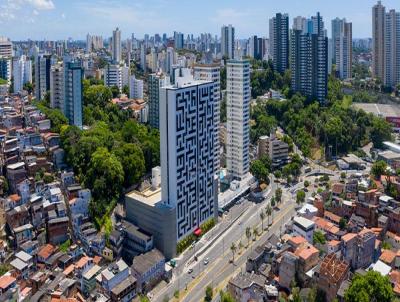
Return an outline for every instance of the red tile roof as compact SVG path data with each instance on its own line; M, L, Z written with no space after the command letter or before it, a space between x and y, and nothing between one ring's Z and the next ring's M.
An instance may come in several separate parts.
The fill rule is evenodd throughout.
M0 288L3 289L7 289L12 283L16 282L16 278L12 277L13 276L3 275L4 276L0 277Z

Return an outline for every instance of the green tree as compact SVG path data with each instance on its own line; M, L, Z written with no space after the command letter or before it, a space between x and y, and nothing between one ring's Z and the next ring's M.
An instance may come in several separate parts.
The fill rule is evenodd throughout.
M378 117L374 117L370 134L371 141L373 142L375 148L382 148L383 146L383 142L386 141L391 141L392 139L392 131L393 131L392 127L387 121L383 119Z
M324 234L320 231L315 231L313 235L313 243L316 244L324 244L326 243L326 239Z
M113 97L112 92L110 88L103 85L92 85L94 86L90 86L85 90L84 91L83 95L84 105L88 106L89 105L104 107L111 101L112 95Z
M235 260L235 254L237 250L237 248L234 242L232 242L230 249L232 253L232 258L233 256L232 261L233 264Z
M277 188L275 192L275 199L277 203L280 203L282 200L282 190L281 188Z
M32 94L34 89L33 84L30 82L28 82L23 85L23 89L27 91L29 93L27 94Z
M252 236L251 229L250 227L246 227L245 234L248 241L248 245L249 247L251 236Z
M113 98L117 98L120 94L120 92L118 86L112 86L111 88L112 96Z
M340 230L345 230L347 227L347 221L346 219L342 217L339 222L339 226Z
M269 181L268 175L268 171L265 166L261 161L262 160L256 160L252 162L251 161L250 171L260 182L264 182L268 183Z
M132 96L130 96L129 86L128 85L124 85L122 91L123 94L127 95L127 96L132 98Z
M348 302L372 301L379 302L390 302L394 297L393 289L390 282L389 278L383 276L378 272L373 271L369 271L364 275L356 274L352 280L349 288L345 293L345 301Z
M303 190L299 190L298 192L297 190L296 197L296 203L299 204L304 203L305 201L305 192Z
M235 302L234 298L228 293L223 291L220 291L220 302Z
M383 241L382 244L382 249L389 250L393 249L392 248L391 244L389 242L385 241Z
M143 153L140 147L134 144L130 143L123 143L122 145L114 149L113 153L115 154L121 163L123 168L125 177L124 182L124 186L128 188L129 187L134 184L137 184L144 175L145 171L145 162Z
M381 176L386 174L387 166L386 162L382 161L377 161L372 165L371 169L371 173L374 177L374 178L379 180Z
M266 207L266 213L268 217L268 224L270 224L269 221L269 217L271 217L273 213L272 204L272 199L271 201L271 206L269 203Z
M103 215L108 204L119 197L122 191L122 187L124 180L124 171L122 166L117 157L113 154L109 152L106 148L99 147L92 155L84 180L84 185L92 190L93 201L91 204L91 212L95 217L99 217Z
M213 290L211 286L210 285L206 287L205 296L205 297L204 301L207 302L211 302L213 298Z
M264 225L265 213L263 211L260 213L260 217L262 224L262 232L264 229Z
M257 240L258 232L258 228L256 227L253 228L253 233L254 241Z

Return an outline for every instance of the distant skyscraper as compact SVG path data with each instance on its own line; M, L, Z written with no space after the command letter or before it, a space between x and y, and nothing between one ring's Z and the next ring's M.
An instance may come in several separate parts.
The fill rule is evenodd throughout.
M121 37L121 32L117 26L116 30L113 31L112 44L112 58L115 63L120 63L122 60L122 56Z
M226 56L229 60L234 58L235 48L234 50L235 42L235 28L231 25L227 26L223 25L221 29L221 50L222 56Z
M196 81L185 71L181 76L176 78L176 85L167 86L160 89L160 125L161 149L161 173L162 199L166 206L176 210L176 237L177 242L192 234L199 229L200 225L210 219L218 216L218 205L216 193L216 185L214 171L214 153L213 136L209 134L214 132L214 82Z
M220 100L221 96L220 85L220 64L211 64L207 65L194 65L194 80L211 81L214 83L214 162L215 174L219 173L220 163L220 144L219 140L220 122Z
M279 72L282 73L289 68L289 15L285 14L278 13L274 18L270 19L270 23L269 27L270 33L269 32L270 49L270 53L272 58L274 69Z
M143 71L146 71L146 50L145 45L143 42L140 49L140 66Z
M352 23L348 23L344 20L340 29L339 35L336 39L334 43L336 44L335 50L336 54L336 69L341 79L347 79L352 78L352 60L353 56L352 37Z
M227 165L228 173L237 179L241 179L249 172L250 162L249 154L250 132L250 100L251 96L250 79L250 63L246 60L229 60L227 64Z
M183 49L184 47L184 37L183 33L179 32L174 32L174 37L175 49Z
M83 90L82 86L83 74L83 69L80 61L75 61L70 58L64 58L64 114L68 119L70 124L82 128L83 123L82 112L82 106Z
M248 53L247 53L249 57L259 60L261 60L263 57L265 50L262 38L258 38L255 34L255 36L250 37L248 44Z
M307 28L307 20L306 18L301 16L298 16L293 19L293 30L305 31Z
M338 52L338 48L337 41L340 37L344 29L344 23L347 21L344 19L336 18L332 20L331 25L332 37L331 35L332 41L332 53L333 63L337 64L336 63L336 53Z
M19 58L14 58L13 63L13 68L14 88L14 92L19 92L23 90L23 88L24 84L33 82L32 81L32 64L31 60L28 60L24 55Z
M87 34L86 39L86 51L87 53L91 53L93 49L93 45L92 38L90 34Z
M35 96L37 100L42 100L46 94L50 89L50 70L52 63L52 59L51 55L47 55L39 54L35 59Z
M372 8L372 26L373 46L372 55L373 53L372 71L373 77L380 78L383 82L384 76L384 72L385 58L384 60L385 52L384 50L385 46L385 7L381 3L381 1L377 1L379 2Z
M168 47L166 51L165 64L165 72L169 75L171 76L172 75L173 67L174 63L175 65L175 52L173 48L172 47Z
M396 12L395 10L390 10L385 16L385 30L384 59L384 76L383 81L385 86L390 87L394 87L400 83L400 12Z
M148 88L149 98L148 102L149 106L149 124L154 128L159 129L160 108L160 88L166 86L170 86L170 78L163 74L150 74L148 78Z
M292 89L297 92L300 92L306 96L315 98L320 101L324 101L327 95L328 69L328 41L323 25L322 17L319 14L308 21L307 31L294 30L291 37L291 65Z

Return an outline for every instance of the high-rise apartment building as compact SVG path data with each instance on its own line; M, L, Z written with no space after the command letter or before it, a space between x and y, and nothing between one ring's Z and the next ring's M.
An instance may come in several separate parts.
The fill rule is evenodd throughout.
M12 57L13 53L13 46L12 42L8 39L0 36L0 57Z
M160 88L160 123L161 149L161 194L165 206L176 210L176 238L177 242L194 233L198 230L201 224L210 219L217 217L218 211L216 192L216 184L214 176L214 138L209 134L214 132L214 82L195 81L188 70L181 70L180 76L176 78L175 84Z
M64 97L64 109L63 113L68 119L70 124L82 128L83 122L83 116L82 112L83 104L82 100L83 98L83 89L82 85L83 75L83 69L81 66L81 62L70 58L64 58Z
M173 68L174 63L175 65L176 60L175 56L175 52L173 48L172 47L168 47L166 51L165 62L165 66L164 70L167 74L171 76L172 74Z
M36 56L35 61L35 96L37 100L42 100L46 94L50 89L50 71L52 63L52 56L50 55L45 54L40 54Z
M166 86L170 85L170 77L164 74L160 73L158 74L150 74L148 78L148 91L149 97L148 101L149 107L149 124L153 127L159 129L160 125L159 124L160 108L159 110L160 104L160 88Z
M298 16L293 19L293 30L298 30L302 31L306 30L307 26L307 20L306 18L301 16Z
M319 14L308 21L308 25L306 31L294 30L291 36L291 63L292 89L297 92L300 92L306 96L311 98L315 98L320 101L324 101L327 95L328 69L328 40L323 25L322 17Z
M144 43L141 44L140 53L140 66L143 71L146 71L146 48Z
M131 75L129 81L129 97L135 99L143 99L143 80L137 79L136 79L135 75Z
M279 72L282 73L289 68L289 18L288 14L277 13L269 22L269 31L270 53L272 58L274 69Z
M23 90L24 84L33 82L32 81L32 64L31 60L27 59L25 55L23 55L19 58L14 58L13 63L13 70L14 88L14 92L19 92Z
M250 100L251 96L250 81L250 63L246 60L229 60L227 64L227 154L226 156L228 173L234 178L241 179L249 172L250 162L249 154L250 132Z
M50 77L50 107L54 109L54 108L59 109L64 112L64 89L65 91L64 82L64 71L62 63L58 63L54 64L51 68Z
M221 54L229 59L233 59L234 58L235 48L235 28L231 25L225 26L224 24L221 29Z
M395 10L390 10L385 16L385 24L384 65L384 75L383 82L385 86L390 87L394 87L398 84L400 84L400 12L396 12Z
M334 42L335 46L336 69L340 78L343 79L348 79L352 78L352 60L353 56L352 37L352 23L348 23L345 19L340 29L339 35Z
M385 8L379 0L378 2L372 9L372 32L373 42L372 40L373 46L372 53L373 57L372 64L372 74L373 76L382 80L384 79L384 61L385 31Z
M174 41L175 49L183 49L184 47L184 37L183 33L179 32L174 32Z
M125 66L115 65L107 65L104 72L104 80L105 86L110 87L117 86L120 92L122 92L124 86L130 85L129 84L129 67Z
M220 144L219 140L220 122L220 101L221 97L220 84L220 64L204 64L200 65L194 65L194 79L204 81L212 81L214 84L214 146L214 164L215 174L219 173L220 163Z
M122 61L122 55L121 36L121 32L117 26L116 30L113 31L112 44L112 58L114 62L118 64L119 63Z
M373 38L372 39L373 65L372 63L373 71L373 76L381 80L386 87L393 87L400 83L400 13L393 10L386 12L386 8L383 6L381 1L379 1L372 9Z
M0 57L0 78L6 80L7 82L7 86L11 85L12 72L11 71L12 64L11 61L11 57Z
M250 38L248 42L247 53L247 55L250 57L258 60L262 60L265 52L264 43L263 39L261 38L259 38L255 35L251 37Z
M339 39L343 31L344 25L344 24L346 21L345 19L341 19L337 17L338 18L333 19L331 23L331 27L332 49L332 55L333 63L337 64L336 63L336 53L338 52L337 47L338 49L336 41Z

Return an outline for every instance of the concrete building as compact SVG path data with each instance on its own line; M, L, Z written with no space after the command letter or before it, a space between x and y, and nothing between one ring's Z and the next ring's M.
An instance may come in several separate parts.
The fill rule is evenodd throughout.
M0 78L6 81L6 87L8 91L8 87L11 85L12 71L12 62L11 57L0 57Z
M273 133L269 136L263 136L259 138L258 147L258 157L260 158L265 155L271 159L273 166L277 167L281 166L285 164L289 161L289 145L277 138L275 133Z
M82 85L83 75L83 69L80 61L69 58L65 58L64 61L64 108L63 113L68 119L70 124L82 128L83 124L83 89Z
M45 55L41 54L35 57L35 96L37 100L42 100L46 94L50 89L50 72L52 63L53 63L51 55Z
M317 283L318 288L322 290L326 293L326 301L333 301L336 297L340 287L342 283L348 278L350 267L346 261L341 260L334 254L328 254L324 259L321 264L319 275Z
M112 44L112 58L115 63L118 64L122 61L122 55L121 36L121 32L117 26L116 30L113 31Z
M263 276L255 274L247 273L239 273L228 282L227 289L228 293L232 296L233 300L238 302L257 301L267 301L267 293L265 287L266 280Z
M183 33L179 32L174 32L174 41L175 49L180 50L178 49L183 49L184 47L184 37Z
M353 49L352 44L352 23L348 23L344 18L341 24L339 35L333 42L335 46L335 56L336 68L340 78L343 79L348 79L352 78Z
M23 90L24 84L33 82L32 81L32 62L23 55L19 58L14 58L13 63L13 70L14 88L14 92L19 92Z
M51 67L50 76L50 107L53 108L59 109L63 111L64 105L64 71L62 63L58 63Z
M334 64L336 64L336 60L337 46L335 42L336 41L340 38L344 26L343 25L345 21L346 23L345 19L341 19L337 17L331 21L331 38L333 42L331 46L332 58Z
M180 76L176 77L174 85L162 87L160 91L160 127L161 145L166 147L161 149L161 171L162 199L166 206L176 209L176 237L178 241L191 234L199 228L201 224L210 219L217 217L217 208L216 185L214 179L214 137L209 134L214 132L214 82L195 81L188 70L181 69Z
M279 72L282 73L289 68L289 18L288 14L277 13L269 22L269 33L270 53L272 58L274 69Z
M328 71L328 39L324 30L322 18L318 12L317 16L313 16L308 22L308 26L306 30L293 30L291 38L291 49L292 89L296 92L300 92L306 96L311 98L315 98L321 102L323 102L327 95Z
M137 79L136 79L135 75L131 75L129 78L129 97L135 99L143 99L143 80Z
M394 87L400 83L400 12L396 12L393 8L392 10L385 14L385 27L384 62L384 75L383 82L385 86L390 87Z
M13 55L13 46L12 42L8 39L0 36L0 57L12 57Z
M220 64L212 64L208 65L194 65L194 80L211 81L214 83L214 144L214 165L216 175L219 171L220 165L220 144L219 139L220 117L220 101L221 97L220 84Z
M227 66L227 156L227 168L228 172L232 177L240 180L249 172L250 164L249 152L250 134L250 99L251 95L250 80L250 65L248 60L229 60Z
M265 49L264 47L264 43L263 39L256 36L256 35L249 37L247 48L247 54L248 56L257 60L262 60L264 56Z
M124 86L128 85L129 83L129 67L125 66L115 65L108 65L105 70L104 73L104 80L105 84L107 87L111 87L115 86L118 87L119 91L122 92Z
M221 54L229 59L234 59L235 39L235 28L231 25L227 26L223 25L221 29Z
M385 59L384 61L385 51L385 8L379 0L378 2L372 9L372 62L372 75L377 78L383 80L385 72L384 71Z
M315 223L311 220L307 219L303 217L295 217L293 221L293 230L294 234L302 237L306 239L309 243L313 243L313 236L315 228Z
M166 51L165 62L164 71L170 76L174 75L173 74L173 66L175 65L176 61L176 56L175 51L172 47L168 47Z
M149 97L148 101L149 107L149 123L153 128L159 129L160 95L160 88L164 86L170 85L170 78L164 74L161 73L157 74L150 74L148 78L148 93Z

